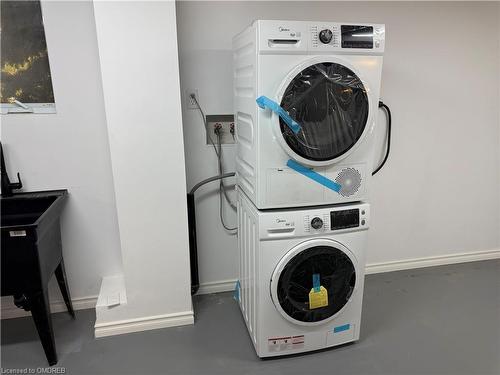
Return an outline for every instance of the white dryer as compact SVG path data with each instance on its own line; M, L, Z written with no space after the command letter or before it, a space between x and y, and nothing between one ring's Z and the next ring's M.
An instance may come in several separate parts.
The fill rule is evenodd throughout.
M236 173L238 185L259 209L308 206L362 201L366 199L373 165L373 127L377 117L386 26L379 24L359 24L300 21L265 21L259 20L233 38L234 66L234 99L237 145ZM290 167L289 160L303 168L302 174ZM326 182L330 181L340 189L334 190ZM266 101L256 104L258 98Z
M359 340L364 280L365 254L365 245L370 216L369 205L364 203L317 208L259 211L240 190L238 201L239 282L236 290L240 307L251 339L259 357L279 356L321 349ZM316 295L316 290L323 292Z

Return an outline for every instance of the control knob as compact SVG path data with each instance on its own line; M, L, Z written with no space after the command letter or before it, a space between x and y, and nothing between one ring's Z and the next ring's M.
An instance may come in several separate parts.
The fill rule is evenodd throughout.
M316 230L318 230L322 228L323 226L323 221L322 219L318 217L314 217L311 221L311 226Z
M320 31L319 36L320 41L324 44L328 44L332 40L333 34L331 30L329 29L325 29Z

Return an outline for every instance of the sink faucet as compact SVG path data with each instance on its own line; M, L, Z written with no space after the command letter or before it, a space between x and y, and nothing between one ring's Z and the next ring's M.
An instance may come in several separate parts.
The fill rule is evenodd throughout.
M0 153L1 161L0 159L1 177L1 195L4 197L13 196L13 189L22 189L22 182L19 173L17 173L18 182L11 183L6 169L4 156L3 151L3 147L0 141Z

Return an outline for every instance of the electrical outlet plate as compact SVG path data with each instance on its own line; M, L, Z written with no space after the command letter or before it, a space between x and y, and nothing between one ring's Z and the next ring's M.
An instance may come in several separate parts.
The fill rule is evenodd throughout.
M206 115L207 127L207 137L206 141L207 145L211 145L210 138L211 138L215 145L218 142L217 135L215 131L216 127L220 129L221 144L235 144L235 138L231 132L231 128L235 130L234 115L230 114L226 115Z
M187 89L185 99L186 97L186 108L189 109L197 109L198 107L195 100L191 97L192 96L190 95L194 93L197 99L199 100L199 98L198 89Z

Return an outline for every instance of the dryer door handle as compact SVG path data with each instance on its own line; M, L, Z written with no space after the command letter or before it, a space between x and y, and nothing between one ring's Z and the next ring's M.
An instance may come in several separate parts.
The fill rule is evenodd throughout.
M261 96L255 100L256 102L261 109L268 109L277 114L286 124L290 128L295 135L301 130L301 126L294 120L291 117L279 104L265 96Z

